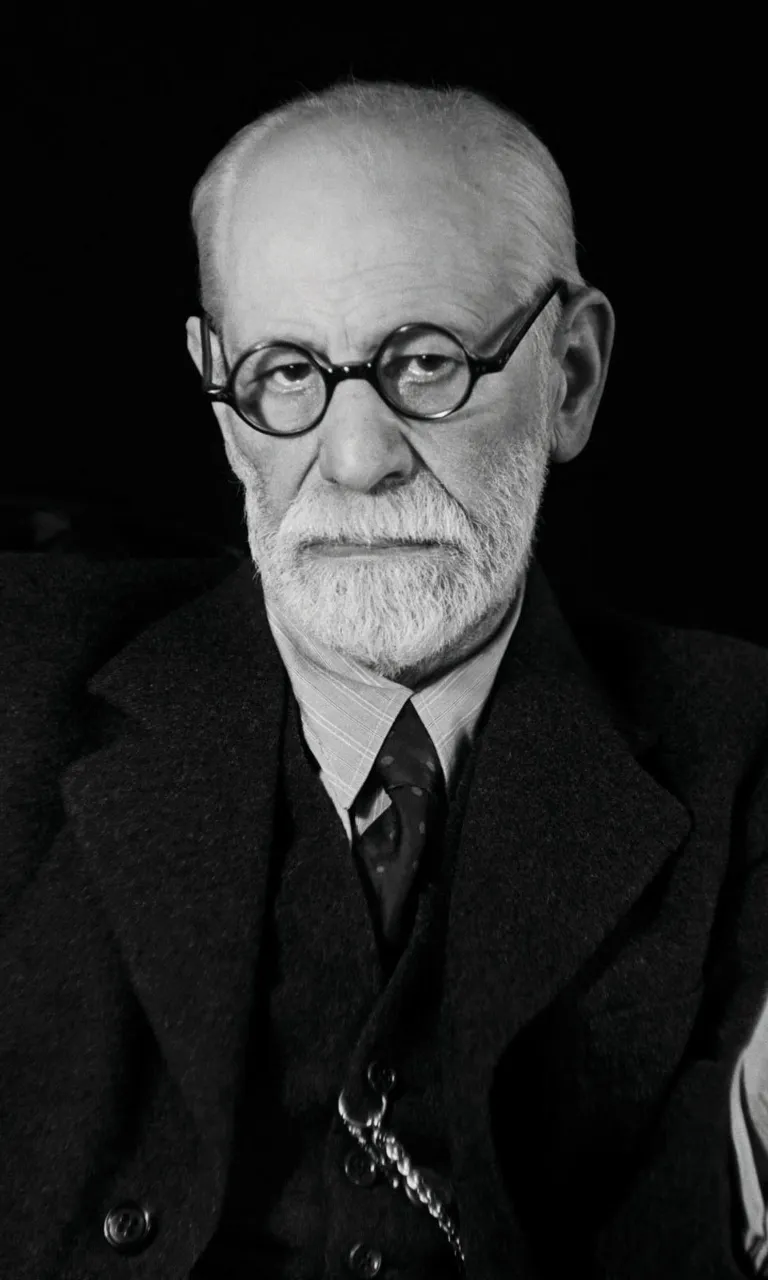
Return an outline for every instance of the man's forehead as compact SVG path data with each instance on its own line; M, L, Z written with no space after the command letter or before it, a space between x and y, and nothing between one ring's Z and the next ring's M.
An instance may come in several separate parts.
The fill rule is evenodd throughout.
M368 226L387 220L393 225L429 234L431 230L451 229L470 238L477 222L489 222L487 202L463 184L445 146L428 147L426 139L370 135L349 129L343 132L315 128L312 132L296 129L257 148L245 161L234 193L230 231L233 249L259 226L267 236L282 231L309 240L340 230L364 238Z
M353 231L328 241L315 233L303 240L283 226L267 239L256 230L249 246L247 240L228 279L227 308L235 332L242 341L257 341L279 332L313 342L339 334L353 343L369 344L375 336L410 320L423 319L453 327L458 334L477 335L502 308L515 306L514 295L504 274L494 268L493 255L483 246L470 250L443 229L426 235L407 224L385 225L371 221L366 234Z
M514 280L514 260L524 249L515 228L490 215L486 202L455 179L438 153L417 155L413 148L387 154L386 183L372 169L375 139L369 139L361 160L347 144L338 149L324 137L297 133L287 146L264 150L240 184L231 222L225 270L228 298L237 315L299 311L314 303L332 314L335 303L354 310L359 297L380 296L383 305L398 314L398 293L406 307L456 295L457 305L479 313L494 310L494 297L498 292L500 251L510 269L502 274Z
M335 209L306 207L298 198L289 208L271 210L266 216L243 220L232 238L227 268L229 291L249 290L256 281L262 294L298 291L303 295L315 288L330 296L354 294L356 287L377 289L433 283L467 275L474 280L493 275L493 265L498 255L478 219L468 216L459 224L448 210L418 210L388 201L381 206L373 199Z

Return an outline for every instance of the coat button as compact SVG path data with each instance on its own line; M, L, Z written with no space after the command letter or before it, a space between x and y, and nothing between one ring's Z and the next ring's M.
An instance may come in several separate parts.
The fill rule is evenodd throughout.
M140 1252L149 1244L152 1230L152 1219L148 1211L135 1202L126 1200L109 1211L104 1220L103 1229L106 1240L118 1253L131 1254Z
M349 1180L354 1184L361 1187L370 1187L376 1182L378 1174L376 1165L364 1151L358 1147L352 1150L347 1154L344 1164L345 1172Z
M362 1280L370 1280L379 1273L382 1263L382 1254L377 1250L361 1242L351 1248L347 1261L351 1272Z

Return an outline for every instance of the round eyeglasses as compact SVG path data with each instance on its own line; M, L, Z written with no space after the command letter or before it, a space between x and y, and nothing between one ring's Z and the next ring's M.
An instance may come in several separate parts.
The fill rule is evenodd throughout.
M210 333L217 331L207 315L200 318L203 359L202 387L209 400L227 403L249 427L271 435L296 436L312 430L322 420L336 386L347 379L362 379L372 385L387 405L401 415L418 420L440 420L458 411L468 400L479 377L501 372L537 318L556 294L566 303L569 293L567 282L557 279L531 311L510 320L514 327L496 354L483 359L468 351L456 336L441 326L421 322L405 323L387 336L369 361L346 365L333 365L303 346L280 341L259 344L245 351L230 370L224 355L227 378L225 385L213 384Z

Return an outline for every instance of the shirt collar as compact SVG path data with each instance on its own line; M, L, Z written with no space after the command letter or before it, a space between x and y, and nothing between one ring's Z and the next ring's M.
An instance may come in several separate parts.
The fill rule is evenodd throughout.
M323 782L342 808L351 808L397 715L410 698L433 741L444 772L449 794L460 764L473 739L476 725L494 682L498 667L519 619L526 586L525 576L502 623L483 647L446 672L438 674L414 693L408 687L366 670L359 662L337 653L292 627L276 604L265 599L268 622L300 708L305 738L320 766Z

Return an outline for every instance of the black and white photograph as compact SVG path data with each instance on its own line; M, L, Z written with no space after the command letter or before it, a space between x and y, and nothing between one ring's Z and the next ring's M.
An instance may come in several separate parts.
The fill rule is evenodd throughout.
M87 15L42 8L8 24L6 65L3 431L0 442L0 1278L7 1280L747 1280L768 1275L768 623L759 36L742 21L551 11L535 35L513 13L360 11L346 19L215 8Z

